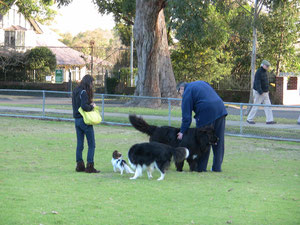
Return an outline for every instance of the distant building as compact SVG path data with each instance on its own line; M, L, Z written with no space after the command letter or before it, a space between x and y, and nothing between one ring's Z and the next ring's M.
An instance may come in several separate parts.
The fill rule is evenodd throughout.
M24 52L38 46L43 46L47 47L56 55L57 65L56 75L62 77L54 77L53 81L62 82L69 82L70 72L72 81L80 81L86 73L86 63L81 52L80 52L68 47L58 40L59 36L54 32L30 18L26 19L24 15L19 12L19 8L16 4L12 4L7 12L3 15L0 14L0 54L6 54L13 51Z

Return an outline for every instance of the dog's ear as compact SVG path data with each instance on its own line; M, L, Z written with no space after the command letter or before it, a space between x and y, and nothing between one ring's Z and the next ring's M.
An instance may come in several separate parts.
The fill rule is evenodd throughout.
M114 159L118 158L118 151L116 149L112 154L112 156Z

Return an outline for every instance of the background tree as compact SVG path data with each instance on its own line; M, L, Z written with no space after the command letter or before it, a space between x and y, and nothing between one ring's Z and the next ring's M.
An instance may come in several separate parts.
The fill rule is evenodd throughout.
M44 81L46 75L49 75L56 70L56 57L51 51L51 50L46 47L36 47L27 52L25 56L26 65L27 69L31 70L35 72L35 79L38 81Z
M16 52L9 52L5 54L2 53L0 57L0 80L5 81L24 81L28 80L25 69L25 61L24 54Z
M296 52L295 45L299 37L300 28L299 17L299 1L295 0L291 0L289 1L273 1L270 3L269 12L267 15L264 15L263 32L264 37L259 42L260 47L261 51L261 55L265 58L269 59L275 70L276 77L281 71L290 72L299 70L300 62L299 57L299 53Z
M61 41L68 46L83 53L87 56L88 54L89 56L91 52L90 45L90 41L94 39L95 43L94 56L100 58L100 59L104 59L111 54L111 51L117 48L120 48L121 46L119 39L116 34L109 30L102 30L101 28L89 31L81 32L74 36L71 35L73 34L67 33L59 34L61 37L60 41Z
M230 53L225 51L226 45L230 38L230 28L228 24L231 16L226 12L221 10L220 5L205 1L201 3L197 1L192 0L182 1L174 1L170 2L167 9L170 11L171 21L170 25L174 31L175 37L180 42L172 53L172 60L176 79L179 81L181 80L192 81L201 79L210 82L214 81L217 82L230 74L231 68Z

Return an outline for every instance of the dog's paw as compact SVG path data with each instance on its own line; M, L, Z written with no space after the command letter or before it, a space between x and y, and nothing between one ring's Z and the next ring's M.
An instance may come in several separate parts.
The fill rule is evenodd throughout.
M128 179L133 180L138 179L135 177L131 177Z

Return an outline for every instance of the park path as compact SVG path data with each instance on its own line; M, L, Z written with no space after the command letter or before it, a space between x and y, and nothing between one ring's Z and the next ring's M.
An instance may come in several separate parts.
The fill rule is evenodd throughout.
M242 125L242 127L246 127L267 128L282 129L299 130L300 132L300 125L297 124L297 121L295 121L295 124L280 124L268 125L264 123L258 123L251 125L244 121L241 123L240 121L236 121L226 120L226 125L229 126L234 126L238 127ZM13 113L11 112L19 113L17 112L36 113L42 113L42 108L24 107L2 106L0 106L0 114L3 113L8 112ZM46 107L45 112L46 113L67 114L72 115L72 110L60 109L51 109L47 108ZM168 120L168 116L147 115L143 115L144 120ZM128 117L129 114L123 113L116 113L106 112L105 111L104 116L129 118ZM175 116L171 117L171 121L181 121L181 117L173 117Z

